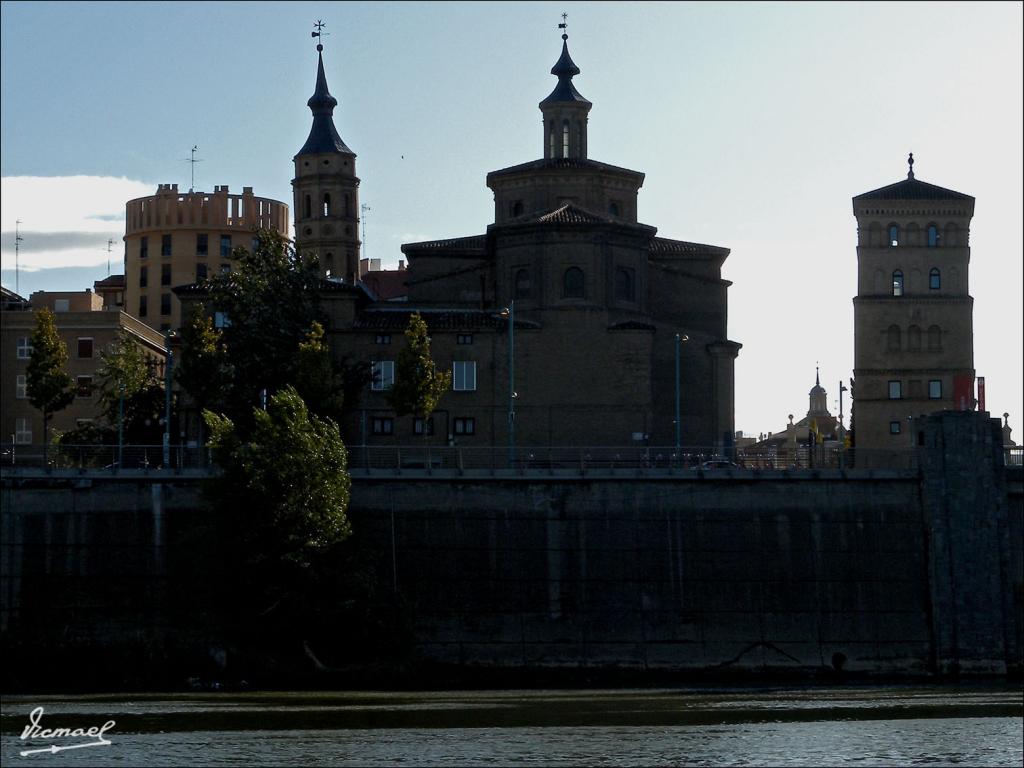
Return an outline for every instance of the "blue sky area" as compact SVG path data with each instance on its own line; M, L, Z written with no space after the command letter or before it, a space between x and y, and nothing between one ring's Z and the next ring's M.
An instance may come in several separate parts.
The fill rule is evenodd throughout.
M573 82L594 105L589 122L589 157L647 173L639 201L640 219L666 236L732 248L722 274L731 281L729 335L744 345L737 362L736 426L748 433L782 429L788 413L804 415L817 361L834 412L839 381L852 375L856 229L850 198L906 177L906 153L914 151L916 178L975 196L970 289L975 299L975 366L986 379L990 412L1009 411L1019 442L1022 407L1022 166L1022 3L169 3L2 3L1 280L14 289L14 220L23 220L18 290L81 290L107 274L107 242L114 239L112 272L121 271L124 202L170 182L189 188L189 149L197 144L196 188L208 191L221 184L291 203L292 158L308 134L316 60L312 22L326 21L325 62L339 132L356 154L365 214L366 255L396 265L402 242L481 233L493 219L493 200L483 181L487 172L542 156L539 104L556 82L548 72L560 53L559 14L567 12L570 52L582 72Z

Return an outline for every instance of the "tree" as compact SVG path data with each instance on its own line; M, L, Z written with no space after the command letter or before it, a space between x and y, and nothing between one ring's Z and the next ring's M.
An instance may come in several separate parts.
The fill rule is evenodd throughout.
M346 451L335 422L312 415L294 387L289 385L269 398L266 410L253 409L251 429L238 428L231 419L208 411L204 413L216 459L225 471L211 482L214 503L230 517L235 539L251 563L288 564L307 568L313 556L350 536L352 530L346 513L350 489Z
M127 443L160 443L162 430L160 423L165 416L165 390L157 369L156 360L145 353L128 330L122 328L112 350L100 353L101 364L97 372L99 399L106 423L116 430L120 426L123 397L123 427Z
M65 369L68 358L67 348L57 333L54 315L49 309L44 308L36 312L36 327L31 338L32 350L27 369L27 392L31 405L43 413L44 465L47 459L48 424L53 414L67 407L75 398L74 382Z
M314 321L304 340L299 343L294 362L294 386L309 408L321 416L333 419L337 421L340 417L345 398L345 381L332 363L328 347L324 340L324 327L318 322Z
M212 407L223 407L225 397L231 386L234 370L229 360L222 332L214 327L211 317L204 312L200 304L194 308L190 317L181 330L181 351L174 375L179 386L189 394L198 413ZM203 419L199 418L199 445L203 446Z
M284 236L274 230L257 230L253 249L236 248L232 255L233 267L231 271L213 276L206 281L210 307L225 314L227 321L221 332L231 375L223 400L224 405L233 410L236 418L248 418L251 407L258 403L261 389L273 394L294 380L297 347L307 336L315 321L324 322L318 295L321 281L317 259L297 255Z
M430 343L426 323L418 312L411 314L405 333L406 344L397 356L394 383L388 394L388 401L398 416L410 414L421 418L426 422L437 406L441 398L451 385L452 375L450 371L439 371L431 356Z

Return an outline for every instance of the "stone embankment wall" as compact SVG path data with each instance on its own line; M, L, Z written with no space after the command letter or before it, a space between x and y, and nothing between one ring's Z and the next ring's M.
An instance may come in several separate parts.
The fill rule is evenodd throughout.
M354 480L351 513L360 536L377 554L379 575L408 609L419 658L437 662L489 667L816 671L826 668L884 674L973 672L1001 674L1021 668L1024 493L1020 468L1001 467L997 423L973 414L943 414L929 419L921 436L922 471L710 472L678 477L526 477L517 479L428 477L422 472ZM190 534L203 519L197 478L150 475L33 480L7 475L2 490L2 623L9 637L33 636L45 643L146 643L155 633L185 645L188 628L167 617L187 615Z

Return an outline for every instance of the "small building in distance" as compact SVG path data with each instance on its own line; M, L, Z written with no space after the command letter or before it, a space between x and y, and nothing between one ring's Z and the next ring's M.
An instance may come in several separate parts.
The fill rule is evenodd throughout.
M805 416L795 423L793 414L788 415L789 422L782 430L764 435L748 444L737 444L737 454L743 464L748 467L783 468L794 466L807 466L810 462L807 454L811 445L818 446L816 460L820 463L828 462L835 463L834 450L844 446L847 432L839 418L830 413L827 404L827 393L820 383L820 374L816 369L816 382L809 392L809 407Z
M94 281L93 291L101 297L104 309L109 310L123 310L125 306L124 296L125 280L124 274L115 274L101 280Z
M181 323L180 303L171 290L175 286L193 284L213 272L231 269L228 257L235 246L250 247L254 228L275 229L284 234L288 234L288 206L280 201L254 196L251 186L243 188L242 194L230 194L227 186L216 186L213 193L195 192L179 193L177 184L160 184L155 195L127 201L126 208L124 294L124 310L151 327L162 331L178 329Z
M165 357L164 340L161 334L122 311L104 311L102 298L90 290L75 292L34 292L27 302L4 288L2 327L0 334L0 376L2 380L2 398L0 402L0 436L6 444L41 445L43 438L42 414L29 403L27 388L27 368L32 351L31 338L36 326L35 311L45 307L54 312L58 334L68 349L67 371L76 384L76 399L66 408L53 414L50 424L50 434L69 431L101 416L94 386L97 369L101 366L100 352L109 349L118 338L122 329L126 330L148 355L162 362Z
M912 428L912 419L940 410L974 410L973 299L969 294L970 224L976 206L974 197L916 179L910 154L907 179L854 197L853 210L857 223L857 296L853 299L855 339L853 441L862 462L873 452L881 463L887 463L886 451L905 452L915 446L917 430Z

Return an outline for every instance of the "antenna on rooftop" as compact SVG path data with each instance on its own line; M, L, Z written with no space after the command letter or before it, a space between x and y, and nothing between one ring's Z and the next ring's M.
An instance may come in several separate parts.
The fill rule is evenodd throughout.
M110 277L111 273L110 255L112 247L114 240L108 237L107 248L107 276Z
M191 176L190 193L194 191L194 172L195 164L199 162L203 162L203 159L196 159L195 154L199 148L195 144L191 150L191 158L182 159L185 162L190 162L191 166Z
M372 210L372 208L364 203L360 205L361 210L362 238L361 248L362 252L362 257L366 259L366 213Z
M15 243L16 259L15 268L16 286L15 293L20 295L19 284L19 260L20 242L22 242L24 238L20 236L19 228L22 220L18 219L16 221L16 232Z

